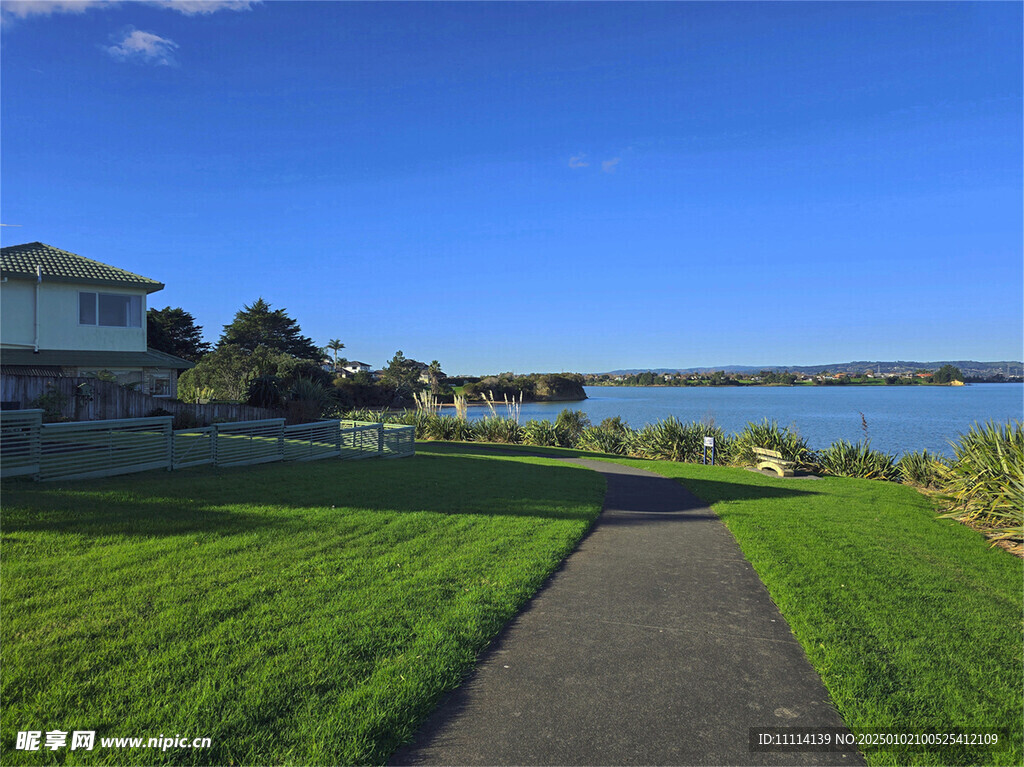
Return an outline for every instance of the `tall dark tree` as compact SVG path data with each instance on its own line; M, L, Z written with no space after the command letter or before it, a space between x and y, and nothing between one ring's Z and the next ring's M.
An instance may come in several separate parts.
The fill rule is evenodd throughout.
M163 309L149 309L147 313L147 345L151 348L195 362L202 356L210 351L211 345L202 339L202 328L197 325L193 316L179 307L172 308L168 306Z
M419 371L414 360L406 358L400 349L384 368L382 377L385 383L399 390L412 390L419 379Z
M933 374L933 381L936 383L949 383L954 380L963 381L964 376L961 370L957 367L950 364L946 364Z
M261 345L302 359L321 360L321 349L314 344L311 339L302 335L298 323L287 315L284 309L272 310L270 304L260 297L253 305L246 306L236 314L232 323L226 326L217 346L231 344L253 351Z
M445 376L445 375L438 360L433 360L430 364L426 372L431 391L436 397L440 392L440 388Z

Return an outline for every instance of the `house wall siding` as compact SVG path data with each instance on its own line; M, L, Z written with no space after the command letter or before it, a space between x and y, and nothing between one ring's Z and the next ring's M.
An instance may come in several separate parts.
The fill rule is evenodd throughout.
M10 280L0 286L0 344L5 347L18 348L32 348L34 341L33 317L34 313L34 284L29 282Z
M39 290L39 348L46 350L74 350L146 352L146 293L143 289L124 287L47 282L44 278ZM2 285L2 312L3 324L0 339L4 346L19 348L32 347L34 339L34 306L35 282L12 279ZM78 295L80 291L113 293L140 296L142 300L142 322L140 328L105 327L80 325Z

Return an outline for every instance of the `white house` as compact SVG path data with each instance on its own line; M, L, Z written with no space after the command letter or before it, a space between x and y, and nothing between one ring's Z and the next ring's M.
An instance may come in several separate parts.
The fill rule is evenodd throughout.
M365 372L369 373L371 369L371 366L365 363L357 361L348 361L341 369L351 375L354 375L360 372Z
M146 316L148 294L164 289L163 283L38 242L0 248L0 374L8 375L113 377L119 382L155 396L175 397L178 372L194 366L188 361L147 347Z

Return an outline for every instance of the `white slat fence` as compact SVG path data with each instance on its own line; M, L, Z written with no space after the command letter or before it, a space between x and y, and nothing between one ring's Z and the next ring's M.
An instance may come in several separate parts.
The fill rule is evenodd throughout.
M280 461L301 461L328 458L406 457L415 454L414 427L333 420L285 427L283 418L220 424L209 427L172 431L172 417L143 418L52 424L41 424L42 411L0 411L0 478L30 475L39 480L76 479L108 476L160 468L171 470L207 464L237 466Z
M108 420L104 421L45 424L40 428L40 467L37 477L42 480L102 477L161 468L172 469L173 437L172 416L146 418Z
M43 410L0 411L0 470L5 478L9 476L35 475L39 473L40 456L39 451L40 446L39 435Z

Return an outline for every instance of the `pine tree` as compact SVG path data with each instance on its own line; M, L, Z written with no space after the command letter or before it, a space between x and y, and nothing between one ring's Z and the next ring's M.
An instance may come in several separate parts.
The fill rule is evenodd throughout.
M224 332L219 341L219 346L231 344L253 351L260 345L300 358L320 361L322 355L320 349L309 338L302 335L298 323L287 315L284 309L271 310L270 304L260 297L253 305L246 306L236 314L232 323L224 327Z
M163 309L149 309L147 313L147 346L151 348L195 362L202 356L210 351L211 345L202 339L202 328L196 324L193 316L179 307L172 308L168 306Z

